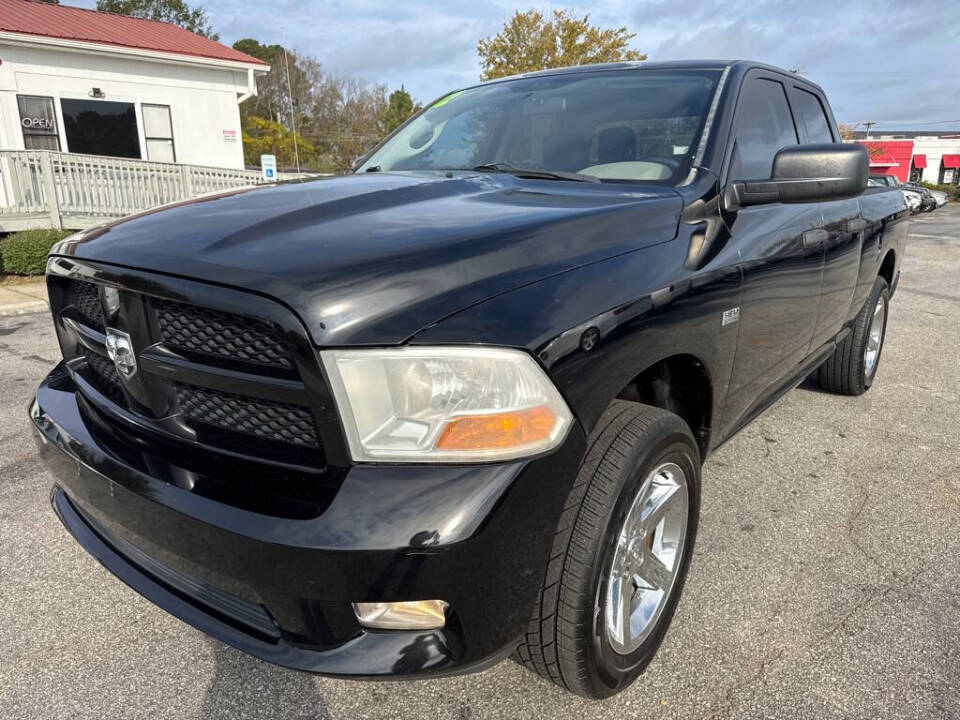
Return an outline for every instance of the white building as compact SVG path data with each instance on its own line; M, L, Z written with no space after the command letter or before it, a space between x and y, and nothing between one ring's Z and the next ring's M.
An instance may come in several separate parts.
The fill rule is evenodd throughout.
M244 166L239 105L256 92L256 77L270 70L264 62L170 24L27 0L0 0L0 151L37 149L238 169Z
M935 136L919 136L914 138L913 154L911 172L912 179L921 179L926 182L937 183L958 184L960 180L960 136L945 137Z
M875 133L868 138L862 133L857 134L857 141L869 146L877 153L871 157L870 172L897 176L902 183L908 181L960 185L960 132L951 131L938 135L931 135L923 132L894 130Z

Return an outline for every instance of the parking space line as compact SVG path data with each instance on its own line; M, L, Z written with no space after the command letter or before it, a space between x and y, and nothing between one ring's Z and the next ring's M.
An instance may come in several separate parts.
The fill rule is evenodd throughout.
M949 240L956 239L958 238L956 236L948 235L940 235L919 233L915 233L911 232L907 237L914 237L934 239L945 239Z

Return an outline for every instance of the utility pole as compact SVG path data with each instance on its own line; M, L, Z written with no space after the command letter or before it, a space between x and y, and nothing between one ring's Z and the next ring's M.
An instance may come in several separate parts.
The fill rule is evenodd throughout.
M866 135L865 139L870 139L870 130L874 125L880 124L876 121L865 121L857 124L864 126Z

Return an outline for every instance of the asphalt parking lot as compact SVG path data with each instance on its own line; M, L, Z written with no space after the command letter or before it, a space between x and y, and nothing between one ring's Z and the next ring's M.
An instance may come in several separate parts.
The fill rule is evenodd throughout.
M603 703L584 702L553 687L509 661L475 676L410 683L359 683L317 678L268 665L209 639L145 601L86 555L59 524L48 503L50 478L37 462L25 410L33 389L59 356L47 314L0 318L0 718L960 718L960 206L954 205L914 219L899 291L894 299L884 355L874 387L860 398L837 397L804 387L792 392L710 459L705 467L702 525L686 591L661 652L648 671L628 692Z

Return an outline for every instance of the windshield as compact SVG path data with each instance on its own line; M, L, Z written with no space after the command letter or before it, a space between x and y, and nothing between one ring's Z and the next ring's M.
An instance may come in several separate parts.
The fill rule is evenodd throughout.
M380 147L359 167L357 171L426 171L459 170L498 164L514 169L577 173L605 180L676 183L688 173L720 73L710 70L634 70L598 71L522 78L450 93L419 114Z

